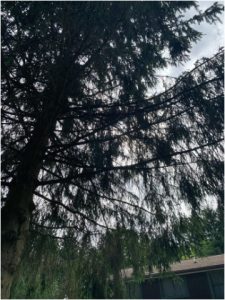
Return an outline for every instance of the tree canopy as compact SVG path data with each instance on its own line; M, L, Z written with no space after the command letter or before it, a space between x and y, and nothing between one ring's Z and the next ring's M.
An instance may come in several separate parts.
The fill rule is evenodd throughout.
M128 2L3 2L2 7L2 160L3 211L4 234L7 238L6 250L15 232L20 232L21 225L29 220L32 209L32 228L40 233L50 228L53 235L74 237L78 242L90 235L96 237L109 230L119 228L134 231L152 238L160 235L177 244L177 239L171 232L174 224L182 220L184 202L196 215L201 209L202 199L212 194L221 210L223 205L223 161L222 157L223 123L223 48L211 58L203 58L195 63L195 67L169 82L166 89L153 92L160 79L157 74L160 69L179 64L188 60L191 46L201 38L201 33L194 29L194 24L204 22L215 23L223 8L218 2L204 12L199 11L188 20L182 14L198 5L194 1Z

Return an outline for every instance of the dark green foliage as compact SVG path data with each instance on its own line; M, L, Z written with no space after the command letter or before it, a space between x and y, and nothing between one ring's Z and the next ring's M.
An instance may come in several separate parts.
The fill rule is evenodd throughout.
M150 240L147 235L139 235L134 231L129 231L119 228L115 231L109 232L102 236L98 243L94 247L90 242L90 235L84 236L81 244L73 239L56 240L48 235L47 230L44 235L37 235L33 231L23 257L21 267L14 281L11 298L63 298L65 294L70 298L91 298L95 299L116 298L126 298L126 283L124 275L124 269L132 267L133 271L132 282L141 283L144 279L144 275L145 271L152 271L154 267L162 272L163 277L166 271L167 276L169 269L171 263L192 257L197 257L220 254L224 252L223 228L225 223L220 218L219 211L207 208L203 210L200 216L187 217L175 222L170 232L163 230Z
M187 178L183 177L180 182L180 186L181 194L182 197L186 197L191 205L194 211L196 212L199 206L199 203L201 199L201 191L199 187L197 182Z
M221 211L216 211L208 209L205 209L202 213L200 217L200 220L196 221L196 222L200 223L200 230L199 235L198 242L193 242L193 249L196 256L202 256L215 255L224 253L224 218L221 218Z
M122 269L133 266L134 270L134 280L139 281L143 280L144 271L149 267L166 265L164 260L158 261L158 257L154 247L157 247L158 241L150 245L149 240L144 236L140 237L135 232L118 229L117 231L109 232L104 236L100 240L96 247L91 246L88 236L83 240L83 244L78 245L73 239L66 239L62 242L58 242L47 235L38 237L34 234L32 234L23 257L20 269L14 281L11 298L63 298L65 294L70 298L124 298L126 294L125 284ZM166 253L161 250L166 258Z
M178 253L179 243L186 250L188 241L182 242L177 225L183 218L182 204L191 207L193 215L200 213L202 198L212 194L222 211L223 177L222 169L223 111L223 48L211 58L204 58L197 62L194 69L181 75L164 91L155 94L152 89L158 84L157 71L162 68L188 61L191 45L200 39L201 33L194 29L193 25L205 21L214 23L223 9L221 4L215 4L204 13L199 13L187 21L181 15L188 9L197 8L197 3L190 1L108 2L40 2L2 1L2 179L4 200L21 164L26 165L25 151L29 148L35 131L37 147L43 134L47 141L41 148L37 164L40 169L34 194L35 210L32 221L34 230L73 238L79 243L82 239L87 244L101 240L101 235L107 235L112 228L131 232L126 252L128 253L133 233L136 239L154 240L153 249L159 256L152 261L159 265L167 259L165 253L172 257ZM121 266L119 258L122 254L119 245L118 245L117 270L111 272L116 277ZM45 287L46 277L41 279L40 289ZM97 254L92 272L99 263ZM93 289L100 290L98 283L93 283ZM126 253L130 261L138 258ZM135 271L138 276L142 273L135 265ZM140 259L139 266L146 262ZM117 280L118 289L122 289ZM137 194L136 188L142 192ZM35 297L31 288L30 293Z

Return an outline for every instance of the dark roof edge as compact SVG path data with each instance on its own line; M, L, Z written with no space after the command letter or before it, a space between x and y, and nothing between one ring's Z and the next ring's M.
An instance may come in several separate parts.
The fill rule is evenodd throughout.
M193 269L194 270L181 271L173 272L173 271L165 273L154 273L150 275L145 275L143 279L143 280L150 279L164 279L169 277L173 274L180 275L186 275L190 274L199 273L210 271L224 270L224 265L218 265L216 266L212 266L209 268L203 267L205 268ZM129 278L123 278L127 281L125 282L130 282L135 281L135 279L131 277ZM163 276L161 275L164 274Z
M224 264L220 264L216 265L210 266L205 267L193 268L187 270L183 270L173 271L166 272L163 274L173 274L182 275L187 274L200 273L200 272L216 270L220 269L224 269ZM164 273L157 272L159 273L154 273L149 275L149 274L144 277L157 277L162 276L160 275Z

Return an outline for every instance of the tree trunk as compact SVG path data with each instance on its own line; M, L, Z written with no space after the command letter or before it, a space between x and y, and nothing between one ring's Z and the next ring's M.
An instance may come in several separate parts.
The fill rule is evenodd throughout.
M2 260L1 277L1 297L6 299L10 297L10 290L15 272L20 260L24 247L29 227L30 212L25 205L23 209L21 204L21 207L9 208L9 206L3 208L2 213L2 245L1 254ZM15 197L15 201L20 200L19 198ZM24 199L27 197L25 195Z
M52 110L50 105L48 104L39 121L38 121L32 136L23 153L17 171L16 175L11 182L5 206L2 209L2 222L1 231L2 229L1 250L2 263L1 272L1 297L8 299L10 296L10 290L15 272L21 259L29 228L31 213L34 208L33 199L33 193L35 189L38 176L42 163L42 159L48 140L49 134L55 126L57 112L56 108Z

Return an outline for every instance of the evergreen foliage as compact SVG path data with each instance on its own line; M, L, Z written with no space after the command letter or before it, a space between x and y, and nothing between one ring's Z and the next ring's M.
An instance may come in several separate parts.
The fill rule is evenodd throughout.
M21 299L28 298L45 298L50 299L63 298L66 294L69 298L74 299L90 298L94 299L127 298L126 281L123 277L124 273L124 269L132 267L133 271L132 283L140 284L144 279L144 272L148 270L151 271L155 267L162 271L161 277L164 275L163 270L168 275L169 266L172 261L176 262L183 259L220 254L224 252L223 229L223 220L220 220L218 211L207 208L198 216L183 219L181 224L177 224L173 231L178 239L180 234L186 237L187 243L186 244L179 242L177 244L169 242L165 238L165 234L151 241L145 236L139 236L133 231L118 230L113 232L107 232L95 247L87 241L81 245L73 239L56 240L48 235L36 235L34 231L30 237L21 265L13 284L11 298Z
M224 217L221 218L221 212L217 210L217 211L207 208L200 214L202 215L193 217L189 220L189 225L186 227L190 228L190 232L192 232L192 238L191 242L192 246L192 254L195 256L204 256L215 255L224 253ZM197 225L198 230L195 229Z
M132 235L137 240L144 237L147 243L154 240L153 248L158 257L158 265L168 264L164 249L172 261L176 249L182 247L188 251L188 241L180 232L179 225L183 217L182 204L186 203L194 216L200 214L202 199L208 195L213 195L222 213L223 207L223 72L223 48L211 58L201 58L192 70L184 72L166 89L157 93L153 92L160 79L156 76L159 69L188 61L191 45L201 39L201 33L194 29L194 24L204 21L215 23L223 8L221 4L216 3L205 12L199 12L187 21L182 14L186 11L197 6L195 1L124 2L62 2L2 1L2 167L3 205L7 206L7 195L18 180L23 182L17 189L27 186L34 180L33 192L35 207L32 217L32 228L36 232L72 238L79 244L100 243L102 234L107 239L110 230L115 231L129 232L128 242L132 244ZM110 265L118 267L112 271L115 281L121 266L122 246L116 243L114 248L120 253ZM91 267L84 257L83 272ZM103 280L105 268L98 271ZM99 264L97 254L92 267ZM121 289L120 281L114 284ZM31 173L32 161L35 166ZM138 258L130 257L133 262Z

